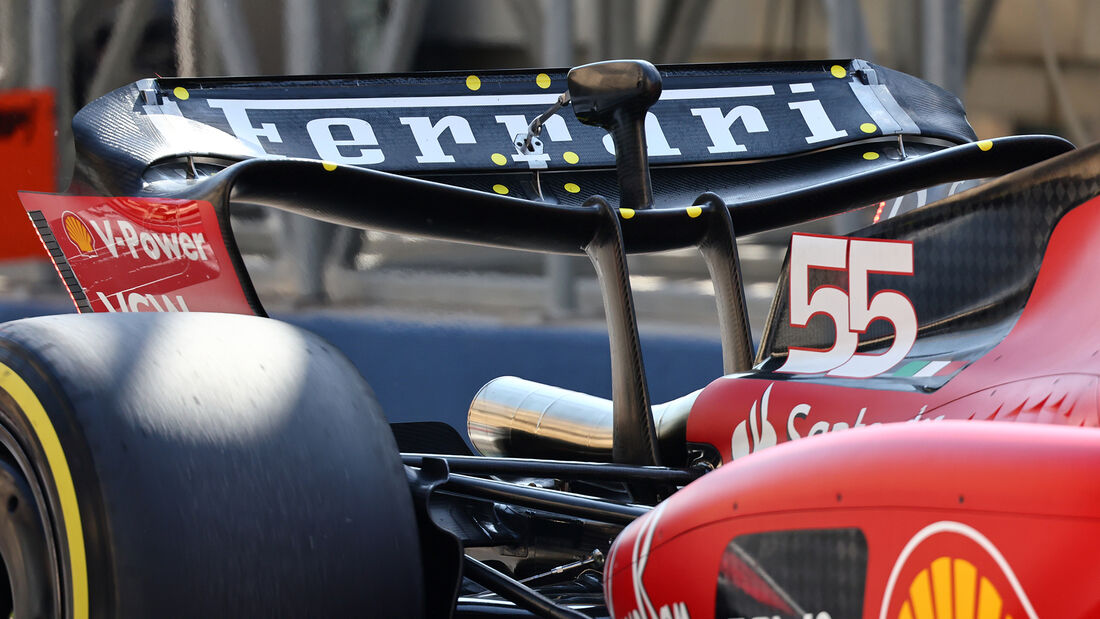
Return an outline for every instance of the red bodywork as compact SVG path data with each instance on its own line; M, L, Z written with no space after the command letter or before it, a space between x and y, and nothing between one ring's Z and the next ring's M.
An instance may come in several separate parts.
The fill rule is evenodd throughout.
M697 398L688 421L687 438L689 442L708 443L717 448L727 462L732 459L732 436L737 425L745 421L752 430L752 451L769 446L772 429L777 443L821 433L877 423L966 419L1024 421L1077 426L1099 427L1098 404L1100 368L1100 294L1095 285L1095 271L1100 259L1100 201L1096 198L1069 212L1055 227L1029 301L1011 332L1002 342L933 393L862 388L847 388L803 382L768 381L741 377L720 378L709 385ZM876 379L865 380L872 388Z
M0 93L0 208L2 212L13 213L19 212L17 190L53 191L55 187L54 171L56 164L54 105L53 91L47 90L15 90ZM25 225L5 225L0 228L0 259L45 258L34 232Z
M686 487L653 512L633 523L615 542L606 569L608 594L615 618L714 617L719 576L730 541L748 533L858 528L866 539L866 581L861 597L863 618L1071 618L1100 616L1100 596L1095 589L1100 573L1100 491L1090 474L1100 468L1100 430L1017 424L947 422L914 426L890 425L781 446L730 464ZM762 584L747 589L761 603L800 598L797 591ZM836 609L801 607L802 613L788 614L777 609L765 615L841 619ZM810 569L825 570L828 565L810 565Z
M687 440L716 446L727 465L693 483L627 529L615 542L606 570L607 597L617 618L784 617L831 619L852 616L883 619L987 619L1099 616L1100 490L1091 477L1100 467L1100 436L1097 399L1100 370L1100 317L1096 310L1095 265L1100 264L1100 198L1071 210L1055 227L1030 298L1008 337L933 393L874 389L875 379L867 379L863 388L739 377L719 378L700 393L688 421ZM844 581L849 600L806 605L806 600L822 600L820 576L843 568L862 575L863 582ZM811 550L804 540L830 534L855 540ZM788 580L781 581L743 547L753 543ZM957 423L973 419L1032 423ZM829 434L812 441L795 440L816 434ZM856 432L833 432L871 425Z

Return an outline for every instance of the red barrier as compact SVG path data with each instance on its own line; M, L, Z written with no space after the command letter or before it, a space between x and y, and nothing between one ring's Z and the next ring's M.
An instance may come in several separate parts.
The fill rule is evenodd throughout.
M52 90L14 90L0 93L0 260L33 257L48 258L17 196L18 190L54 191L56 158L55 137L54 100Z

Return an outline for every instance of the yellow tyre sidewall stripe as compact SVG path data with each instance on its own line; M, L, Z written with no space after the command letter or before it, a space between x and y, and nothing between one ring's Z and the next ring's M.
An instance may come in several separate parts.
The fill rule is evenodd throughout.
M59 439L49 417L35 394L16 372L0 362L0 388L9 394L26 416L45 454L48 468L53 479L61 507L62 523L67 543L72 584L72 610L74 619L87 619L89 612L87 570L83 532L74 484L66 458Z

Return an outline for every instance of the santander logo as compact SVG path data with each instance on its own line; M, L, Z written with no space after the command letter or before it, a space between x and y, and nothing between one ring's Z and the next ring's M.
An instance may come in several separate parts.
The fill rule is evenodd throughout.
M779 426L785 433L783 441L793 441L812 436L867 426L881 425L881 421L865 421L868 406L847 414L839 414L822 405L816 413L813 405L803 402L794 404L788 411L781 398L777 406L781 407ZM776 427L769 419L769 403L775 383L770 383L759 399L753 402L747 418L741 420L734 428L731 439L731 457L735 460L775 445L780 441ZM944 416L924 416L928 406L923 406L913 417L896 421L919 422L942 420Z
M733 459L743 457L767 447L775 446L778 441L775 429L768 419L768 403L774 383L768 386L759 402L753 402L747 421L743 420L735 427L732 437L731 451Z

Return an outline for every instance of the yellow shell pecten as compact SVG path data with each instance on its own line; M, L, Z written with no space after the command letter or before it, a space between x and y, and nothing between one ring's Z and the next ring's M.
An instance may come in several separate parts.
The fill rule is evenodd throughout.
M1012 619L1011 615L1002 614L1003 600L996 588L987 578L979 575L975 566L965 559L945 557L936 558L928 568L921 570L913 580L909 588L909 598L902 605L897 619Z
M82 253L90 253L93 249L93 242L91 234L86 225L76 216L70 213L64 217L64 226L68 236Z

